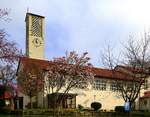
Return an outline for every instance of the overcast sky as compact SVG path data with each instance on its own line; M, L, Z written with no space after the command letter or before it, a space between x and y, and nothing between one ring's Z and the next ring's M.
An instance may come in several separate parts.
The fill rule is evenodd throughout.
M4 28L8 32L9 36L8 39L13 40L17 42L19 47L25 52L25 21L24 21L27 10L29 7L29 12L40 15L45 16L45 55L46 59L51 59L54 57L59 57L64 55L66 51L70 51L74 50L80 53L85 51L89 52L89 56L91 57L91 63L97 66L102 66L100 59L100 54L102 49L107 47L108 44L115 48L115 52L118 53L120 49L120 44L125 43L128 39L130 35L136 35L142 32L149 27L150 23L150 0L0 0L0 8L6 8L11 9L9 16L12 20L10 22L6 22L0 21L0 28Z

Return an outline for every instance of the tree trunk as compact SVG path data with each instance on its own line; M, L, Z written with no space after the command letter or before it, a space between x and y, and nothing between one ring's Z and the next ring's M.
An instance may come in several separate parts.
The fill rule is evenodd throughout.
M30 107L32 110L33 105L32 107L32 96L30 94Z
M44 90L43 92L43 108L45 108L45 101L44 94Z
M38 100L38 92L36 95L36 106L35 104L36 107L34 108L38 108L39 107Z

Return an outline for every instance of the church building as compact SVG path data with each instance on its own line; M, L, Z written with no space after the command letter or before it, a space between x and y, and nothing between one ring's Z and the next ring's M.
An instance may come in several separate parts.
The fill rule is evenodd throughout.
M81 105L85 108L90 108L92 102L99 102L103 105L101 109L106 110L114 110L116 105L117 106L122 106L124 105L124 101L120 94L119 90L116 84L116 80L125 81L129 81L130 83L130 79L122 77L124 76L118 73L116 77L114 78L111 71L107 69L100 68L96 68L94 67L92 71L95 75L94 82L89 88L85 90L81 88L81 89L76 90L76 89L70 91L68 97L64 102L63 108L77 108L79 104L80 105ZM17 74L19 75L20 71L22 71L24 66L27 66L33 63L39 66L41 69L46 67L49 63L49 61L45 60L44 55L44 48L45 44L44 37L44 17L42 16L30 13L27 13L26 16L25 20L26 24L26 55L25 57L21 57L19 62ZM38 103L37 107L42 108L42 107L47 108L52 107L51 103L53 99L52 95L47 93L46 91L43 92L38 94ZM19 97L23 97L23 108L27 108L27 106L30 101L29 97L23 94L24 93L19 93L18 95ZM35 99L33 99L34 103ZM44 96L44 98L41 97Z

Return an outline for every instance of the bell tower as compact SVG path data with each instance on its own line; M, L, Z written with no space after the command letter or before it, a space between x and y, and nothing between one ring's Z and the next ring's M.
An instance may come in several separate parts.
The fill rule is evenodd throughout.
M27 13L26 16L25 20L26 24L26 56L30 58L40 59L44 59L44 18L43 16L35 15L37 14Z

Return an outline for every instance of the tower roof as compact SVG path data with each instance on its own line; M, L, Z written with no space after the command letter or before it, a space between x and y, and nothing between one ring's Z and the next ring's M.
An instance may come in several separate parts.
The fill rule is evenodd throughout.
M37 16L37 17L46 18L43 16L31 13L26 13L25 22L26 20L28 15Z

